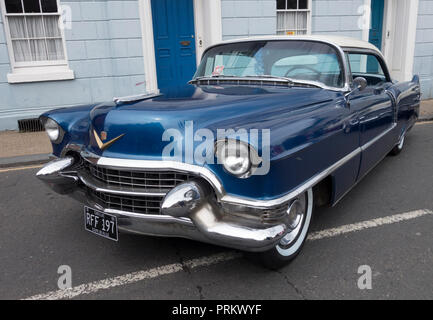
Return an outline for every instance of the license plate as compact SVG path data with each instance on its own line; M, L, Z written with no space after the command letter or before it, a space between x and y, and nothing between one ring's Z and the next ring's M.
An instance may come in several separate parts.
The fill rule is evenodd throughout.
M88 231L103 237L114 241L118 241L117 219L115 216L98 211L89 207L85 207L84 209L85 229Z

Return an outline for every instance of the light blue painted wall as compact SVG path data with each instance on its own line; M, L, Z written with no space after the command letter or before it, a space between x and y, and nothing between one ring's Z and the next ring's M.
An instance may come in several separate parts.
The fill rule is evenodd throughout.
M224 40L235 38L259 35L272 35L276 34L276 0L222 0L222 32ZM362 30L359 29L358 24L361 14L358 10L364 4L364 0L312 0L312 34L335 34L358 38L362 39Z
M312 34L329 34L352 37L355 38L362 39L362 31L359 27L359 21L362 15L360 8L364 5L364 0L312 0Z
M110 100L115 96L123 96L145 92L145 84L135 85L145 82L140 19L137 0L101 1L94 1L70 0L61 2L61 4L70 6L72 10L72 30L65 30L66 45L69 63L75 74L75 80L11 84L7 83L6 75L11 71L3 26L3 22L0 23L0 130L11 129L17 129L17 119L37 117L44 111L61 106L68 106Z
M276 35L276 0L221 0L222 12L222 32L223 40L226 40L234 38L265 35Z
M433 98L433 0L420 0L419 5L419 12L417 24L417 28L414 63L414 74L420 75L421 81L421 90L423 99L429 99Z

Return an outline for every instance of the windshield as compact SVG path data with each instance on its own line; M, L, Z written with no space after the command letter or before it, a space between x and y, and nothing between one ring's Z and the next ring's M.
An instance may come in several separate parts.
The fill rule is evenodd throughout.
M315 81L331 87L343 87L344 80L343 71L337 51L331 46L325 43L309 41L285 40L278 40L274 41L257 41L233 43L216 46L208 50L205 54L194 77L196 78L203 77L246 77L262 76L285 77L295 80L302 81Z

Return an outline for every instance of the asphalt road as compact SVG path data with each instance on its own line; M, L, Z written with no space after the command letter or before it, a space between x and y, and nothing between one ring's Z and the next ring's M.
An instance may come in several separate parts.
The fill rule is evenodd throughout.
M397 222L307 242L301 255L291 264L278 272L267 270L243 257L192 267L187 261L226 252L226 249L181 239L166 239L120 234L120 241L115 243L86 232L83 227L82 206L69 198L54 194L34 177L37 168L0 172L0 299L21 299L58 290L58 266L67 264L72 270L72 283L74 287L109 278L106 282L98 282L88 294L75 294L76 299L315 299L401 299L405 298L433 299L433 213L405 221ZM388 157L379 165L335 207L323 209L315 213L312 231L319 231L423 209L433 210L433 123L418 124L407 138L404 152L397 157ZM373 274L371 290L360 290L357 285L359 277L358 268L362 265L370 266ZM123 282L112 278L144 270L144 278L139 281ZM182 270L166 271L179 264L183 266Z

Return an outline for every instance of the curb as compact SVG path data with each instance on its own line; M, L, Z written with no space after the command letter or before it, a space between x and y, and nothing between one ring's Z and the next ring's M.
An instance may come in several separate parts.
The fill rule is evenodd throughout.
M417 123L418 122L428 122L433 121L433 116L429 116L431 117L427 117L418 119Z
M43 164L48 162L52 159L50 154L37 154L35 155L30 155L14 157L4 158L0 158L0 168L8 168L28 165L32 165Z

